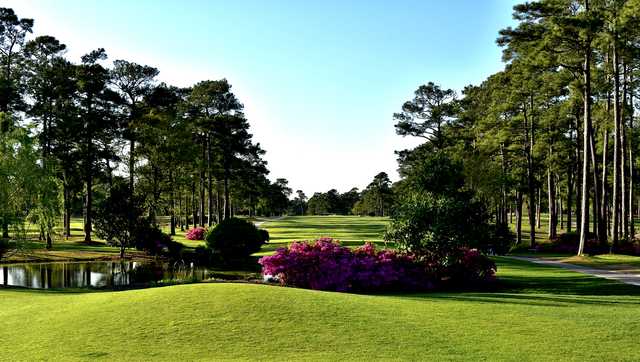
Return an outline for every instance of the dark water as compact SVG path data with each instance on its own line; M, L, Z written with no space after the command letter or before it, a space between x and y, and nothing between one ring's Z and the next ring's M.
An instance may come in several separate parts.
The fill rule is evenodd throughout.
M36 263L5 265L0 265L0 285L42 289L54 288L58 289L67 288L94 288L117 289L132 287L146 287L160 282L164 283L200 281L208 278L209 270L179 263L175 263L119 261L96 261L98 262L64 263Z

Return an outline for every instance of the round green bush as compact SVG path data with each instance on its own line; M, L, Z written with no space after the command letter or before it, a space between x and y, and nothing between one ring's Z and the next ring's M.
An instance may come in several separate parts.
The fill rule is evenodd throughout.
M206 243L210 249L224 259L240 259L249 257L252 254L259 251L261 247L268 239L268 233L262 232L251 222L242 219L234 218L230 218L223 221L210 230L206 237Z

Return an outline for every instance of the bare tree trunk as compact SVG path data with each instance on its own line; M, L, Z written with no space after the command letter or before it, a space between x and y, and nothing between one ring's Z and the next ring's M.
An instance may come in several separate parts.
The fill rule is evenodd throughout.
M171 168L170 169L169 173L170 189L170 209L171 207L170 216L170 235L174 236L175 234L176 236L176 224L175 201L175 194L174 185L173 172Z
M213 224L213 207L212 176L211 159L212 155L211 144L211 139L209 135L207 137L207 159L208 181L208 225L210 228Z
M534 136L534 128L532 118L529 122L525 106L524 115L523 113L525 122L524 126L525 136L525 145L524 145L527 162L527 172L528 202L528 209L530 229L530 246L535 248L535 229L536 231L535 198L534 180L533 169L533 157L532 159Z
M581 157L580 147L581 148L585 149L581 142L577 139L576 158L577 162L576 167L575 189L576 207L575 211L576 221L576 232L581 233L582 207L582 180L583 180L581 163L584 162L584 157Z
M633 213L633 156L633 152L630 144L629 146L629 179L628 202L628 220L627 220L629 227L629 239L634 241L635 237L635 229ZM631 139L628 140L631 141Z
M542 192L541 188L537 188L536 208L536 227L537 229L541 229L541 206Z
M86 179L85 183L86 191L85 195L84 212L85 216L84 231L85 236L84 239L85 242L91 242L92 240L91 236L92 228L92 209L93 195L92 191L93 181L93 177L90 171Z
M200 200L199 217L200 217L199 224L201 227L205 227L205 170L201 168L200 173L199 185L200 195L199 202ZM206 159L206 143L202 148L202 160Z
M572 232L572 203L573 187L572 170L570 169L567 176L568 177L567 182L567 232Z
M563 230L565 229L564 218L563 198L560 189L560 187L556 187L557 192L556 197L557 201L558 199L559 211L560 225L560 229Z
M223 202L220 196L222 192L221 191L220 186L218 181L216 184L216 200L217 218L217 222L220 223L223 219L224 215L223 214Z
M609 204L608 195L607 168L608 142L609 137L608 130L604 124L603 129L603 143L602 166L603 164L602 173L602 212L605 224L608 224L608 202Z
M229 190L229 181L230 173L227 166L225 164L224 177L224 218L225 220L231 217L231 208Z
M183 231L185 230L184 226L183 211L183 204L182 193L182 189L179 189L178 196L179 206L178 204L179 211L178 215L180 230Z
M597 159L594 133L593 128L589 131L590 142L589 146L592 166L593 178L593 214L594 231L601 245L607 244L607 236L605 227L601 213L602 212L600 194L601 185Z
M553 239L557 238L557 224L556 201L555 178L550 169L548 168L547 172L548 194L548 211L549 215L548 226L548 235L549 239Z
M195 176L192 182L192 202L191 207L192 205L193 219L193 228L197 227L198 223L196 195Z
M633 87L629 87L629 104L631 112L629 119L630 120L629 124L630 136L628 139L629 147L629 198L628 196L629 204L629 217L630 237L633 241L635 238L635 227L633 213L633 179L634 175L633 140L633 124L635 113L634 102L633 104L634 98ZM629 83L633 85L633 74L631 71L629 74Z
M188 231L190 224L190 222L189 215L191 210L191 206L189 201L188 192L187 193L185 196L185 226Z
M621 66L623 70L622 75L622 95L620 113L620 122L621 128L620 132L621 140L620 139L621 153L621 224L623 239L628 241L629 237L628 211L627 207L628 205L627 196L628 187L627 180L628 174L627 161L627 149L626 124L625 120L626 116L625 112L627 93L627 84L626 80L627 76L627 66L623 62Z
M613 106L614 114L614 166L613 189L613 228L612 232L613 240L613 248L617 250L619 238L619 228L620 184L620 143L621 139L620 122L620 114L619 93L620 89L619 80L619 67L616 42L618 40L614 39L613 44L613 75L614 85L613 94L614 102Z
M591 44L590 39L588 42L588 50L585 52L583 68L584 86L583 103L584 101L583 148L582 183L581 212L579 245L577 254L581 256L584 252L584 246L587 240L588 228L587 212L589 195L588 190L589 155L590 131L592 127L591 120L591 77L590 73L591 61ZM588 0L585 0L585 11L589 13L589 5Z

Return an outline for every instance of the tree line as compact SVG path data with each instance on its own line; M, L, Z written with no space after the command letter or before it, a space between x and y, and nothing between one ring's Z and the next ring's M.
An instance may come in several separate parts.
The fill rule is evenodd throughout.
M232 91L232 86L226 79L201 81L190 87L176 87L158 81L159 69L119 59L108 65L106 51L101 48L88 52L76 63L66 58L66 45L50 35L31 37L35 21L17 16L10 8L0 8L0 226L3 238L8 238L12 228L18 235L28 220L38 225L42 237L50 248L57 224L62 224L63 236L71 235L71 215L83 215L84 241L91 241L96 209L115 187L125 190L128 198L138 200L152 223L157 225L157 215L169 215L170 234L193 225L210 226L237 213L254 214L280 214L287 211L290 190L285 179L269 182L265 151L254 140L241 102Z
M360 192L356 186L344 193L340 193L336 189L332 189L326 192L317 192L308 198L302 190L297 190L295 198L289 202L289 215L348 215L371 216L389 216L393 209L394 201L394 186L386 172L381 172L376 175L368 186Z
M473 191L489 210L497 226L515 223L517 243L521 245L525 212L528 220L530 246L536 246L536 231L541 228L541 213L548 213L546 232L549 239L558 238L558 228L579 233L578 254L583 254L586 243L592 242L607 250L615 250L624 243L633 241L636 233L634 221L640 212L640 202L637 190L638 134L637 110L640 82L640 0L542 0L514 6L515 26L501 30L497 42L503 49L504 70L492 75L480 84L466 87L459 98L454 91L432 83L421 86L394 116L398 135L424 138L425 143L415 149L398 152L403 185L410 188L410 183L437 185L438 179L446 179L452 169L444 162L434 175L425 169L425 160L441 154L463 165L464 183L461 187Z

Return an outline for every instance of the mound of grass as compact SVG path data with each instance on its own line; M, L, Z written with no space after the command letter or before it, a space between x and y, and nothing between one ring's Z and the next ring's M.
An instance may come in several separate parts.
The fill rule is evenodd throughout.
M640 326L634 317L640 310L640 288L633 287L564 270L498 258L502 287L493 292L392 295L355 295L246 284L197 284L121 292L80 293L15 290L0 290L0 339L7 348L3 357L16 360L57 359L68 360L111 359L138 360L151 359L176 360L240 358L245 359L295 360L306 359L519 360L640 360L637 342Z

